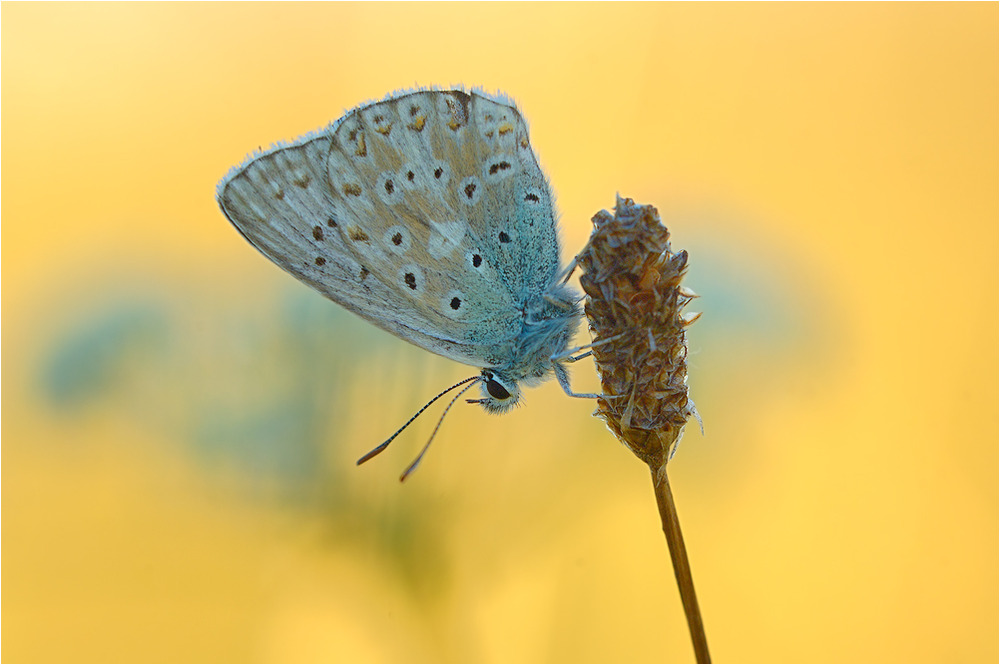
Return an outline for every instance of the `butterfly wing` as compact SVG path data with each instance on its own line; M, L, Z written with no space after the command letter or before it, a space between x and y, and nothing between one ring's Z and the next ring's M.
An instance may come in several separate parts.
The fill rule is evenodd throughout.
M248 241L277 265L330 299L391 333L436 352L458 359L470 351L456 344L453 349L446 342L424 332L427 325L404 312L390 317L395 292L373 276L353 253L338 245L340 234L337 221L330 213L329 196L325 182L325 163L332 137L319 135L257 156L227 176L220 185L218 201L225 215Z
M483 96L453 91L425 91L402 95L354 110L329 129L253 158L222 180L218 199L223 212L254 246L285 270L339 304L392 333L436 353L474 366L495 366L510 360L522 330L525 299L538 296L551 284L558 267L558 250L549 189L529 144L526 126L516 108Z

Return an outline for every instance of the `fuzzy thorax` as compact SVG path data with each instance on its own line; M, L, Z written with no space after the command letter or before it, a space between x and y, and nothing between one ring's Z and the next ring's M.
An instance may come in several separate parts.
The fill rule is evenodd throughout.
M563 284L553 284L545 294L529 298L523 306L523 320L521 332L516 339L511 361L502 365L483 369L481 382L482 398L475 401L490 413L504 413L518 405L521 395L521 386L534 386L548 378L555 370L555 362L551 359L565 351L576 332L580 321L579 299L572 289Z

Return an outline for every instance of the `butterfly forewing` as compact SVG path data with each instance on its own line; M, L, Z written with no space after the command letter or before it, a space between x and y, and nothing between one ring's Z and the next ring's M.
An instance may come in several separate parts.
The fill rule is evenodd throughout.
M558 246L549 189L529 144L526 125L515 108L475 94L452 91L424 91L396 97L352 111L329 130L253 158L222 181L219 194L220 207L242 234L272 261L334 301L392 333L439 354L476 366L494 366L510 358L522 330L525 300L538 297L550 287L558 269Z

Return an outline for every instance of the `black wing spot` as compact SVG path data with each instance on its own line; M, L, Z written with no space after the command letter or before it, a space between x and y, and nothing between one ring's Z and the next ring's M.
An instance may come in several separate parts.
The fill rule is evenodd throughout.
M499 241L502 243L509 243L511 240L510 236L505 232L501 231L498 236Z
M404 281L407 286L412 290L417 290L416 276L412 273L406 273L404 276Z

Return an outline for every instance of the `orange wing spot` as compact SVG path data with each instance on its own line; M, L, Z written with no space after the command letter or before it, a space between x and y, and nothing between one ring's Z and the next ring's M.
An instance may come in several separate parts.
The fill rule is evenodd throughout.
M369 237L361 228L356 226L353 226L349 229L348 234L351 240L362 242L369 242Z
M360 185L354 184L345 184L343 187L343 191L345 195L354 196L360 196L362 192Z
M349 133L349 140L355 142L355 155L360 157L367 156L367 150L364 132L356 129Z
M498 129L498 134L501 136L508 134L514 130L514 125L508 122L501 125Z

